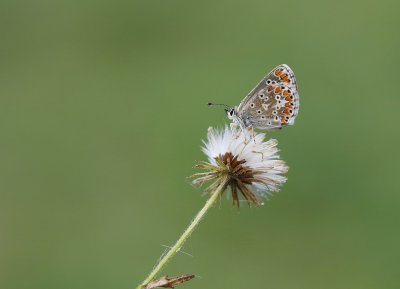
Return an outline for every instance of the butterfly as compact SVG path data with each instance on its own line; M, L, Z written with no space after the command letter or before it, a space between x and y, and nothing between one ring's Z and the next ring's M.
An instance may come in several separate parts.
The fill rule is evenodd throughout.
M299 110L299 97L296 79L292 70L287 64L281 64L268 73L257 85L240 103L238 107L229 107L225 109L228 117L235 124L239 125L243 128L254 128L270 130L279 129L287 125L293 125ZM208 103L208 105L219 105L221 104Z

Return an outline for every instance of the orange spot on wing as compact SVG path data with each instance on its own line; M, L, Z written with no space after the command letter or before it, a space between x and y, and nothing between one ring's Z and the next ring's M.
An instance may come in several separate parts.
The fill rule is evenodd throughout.
M281 123L284 124L286 123L286 120L284 116L282 116L281 119Z
M276 69L274 73L276 76L282 75L280 74L282 73L281 69Z
M275 88L275 93L278 93L279 94L282 90L279 86Z
M271 92L273 90L273 86L268 86L267 90L269 91L267 92Z
M284 96L287 97L290 95L288 91L286 90L284 90L283 93Z

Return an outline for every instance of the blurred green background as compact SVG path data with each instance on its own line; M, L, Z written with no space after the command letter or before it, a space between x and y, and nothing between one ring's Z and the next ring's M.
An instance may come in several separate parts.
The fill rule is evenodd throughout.
M267 72L280 63L287 63L295 70L302 102L296 125L268 135L279 140L282 158L290 165L289 179L282 191L260 208L238 210L225 200L212 210L183 249L194 257L180 254L163 270L162 275L196 274L200 277L178 288L399 288L400 233L399 146L399 72L399 1L165 1L0 1L0 8L0 289L134 288L148 273L167 245L171 245L205 201L200 190L191 187L186 177L192 174L194 161L205 159L199 148L209 126L222 126L227 120L221 108L208 108L205 103L212 101L236 105Z

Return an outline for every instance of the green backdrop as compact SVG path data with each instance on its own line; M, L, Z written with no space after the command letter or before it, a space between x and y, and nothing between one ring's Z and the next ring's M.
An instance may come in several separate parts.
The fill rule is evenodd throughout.
M236 105L264 74L280 63L288 63L297 75L301 105L296 125L267 135L280 141L281 156L290 167L288 184L263 207L236 209L224 198L208 215L183 250L193 257L180 253L161 274L176 275L193 272L197 278L178 288L318 288L348 288L355 289L398 288L400 251L399 128L399 15L399 1L255 1L15 1L1 0L0 8L0 288L9 289L102 289L133 288L145 277L165 248L173 243L205 200L199 189L192 188L187 179L196 160L205 159L199 148L209 126L221 126L228 122L221 108L208 108L205 103L212 101Z

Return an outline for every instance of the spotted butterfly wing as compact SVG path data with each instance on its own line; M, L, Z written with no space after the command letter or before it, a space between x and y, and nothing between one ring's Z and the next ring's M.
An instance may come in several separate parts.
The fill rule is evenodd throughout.
M295 76L293 72L289 66L282 64L277 67L264 77L256 87L246 96L237 109L238 117L248 126L263 129L277 129L287 125L292 125L298 113L299 107L299 98Z

